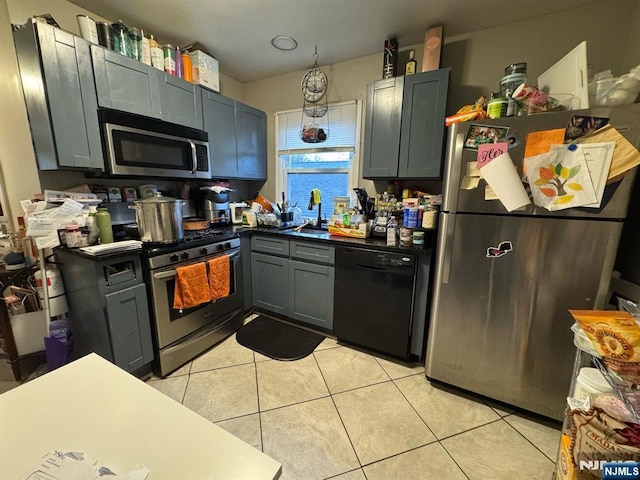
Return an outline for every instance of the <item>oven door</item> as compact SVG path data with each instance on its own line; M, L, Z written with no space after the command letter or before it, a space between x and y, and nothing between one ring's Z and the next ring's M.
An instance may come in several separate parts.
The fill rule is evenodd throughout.
M199 258L197 261L181 263L179 267L202 262L206 262L221 255L228 255L230 263L230 292L229 296L196 307L179 310L173 308L176 272L175 266L152 271L150 276L151 282L151 293L155 319L156 336L159 350L207 325L212 326L219 321L223 321L226 315L235 310L242 308L242 286L240 248L228 250L223 253Z

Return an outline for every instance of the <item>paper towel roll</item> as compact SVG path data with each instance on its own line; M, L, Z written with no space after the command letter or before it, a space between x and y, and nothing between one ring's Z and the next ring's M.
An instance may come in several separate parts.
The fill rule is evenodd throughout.
M509 212L531 203L515 166L508 152L506 152L482 166L480 170L483 177L498 197L504 206Z

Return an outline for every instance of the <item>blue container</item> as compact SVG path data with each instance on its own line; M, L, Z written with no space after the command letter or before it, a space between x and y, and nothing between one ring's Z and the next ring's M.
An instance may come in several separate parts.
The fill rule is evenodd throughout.
M418 228L418 224L419 208L405 208L404 211L403 223L403 227L412 228Z

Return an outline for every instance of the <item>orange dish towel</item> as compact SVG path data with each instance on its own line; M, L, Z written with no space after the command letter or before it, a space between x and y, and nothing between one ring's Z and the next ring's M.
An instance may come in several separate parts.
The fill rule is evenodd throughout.
M209 276L210 296L210 300L215 300L228 296L230 292L230 261L228 255L225 255L209 260Z
M173 309L182 309L194 307L207 302L211 300L207 275L206 266L204 262L176 268L176 276Z

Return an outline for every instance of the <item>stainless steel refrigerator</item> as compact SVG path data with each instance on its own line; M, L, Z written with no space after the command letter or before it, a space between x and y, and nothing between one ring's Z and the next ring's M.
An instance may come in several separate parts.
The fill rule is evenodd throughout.
M632 170L616 185L606 187L602 209L574 208L551 212L532 204L520 210L508 212L499 200L485 200L485 180L472 190L463 188L464 177L468 174L468 163L476 161L476 151L463 148L470 123L461 123L449 127L443 190L443 203L439 227L431 314L426 355L426 377L552 418L562 420L576 351L570 327L573 321L567 309L594 309L603 308L636 171ZM509 152L521 175L527 133L566 127L573 115L590 115L610 118L610 123L637 148L640 143L640 104L622 107L593 109L588 111L549 113L475 123L509 128L508 135L514 142ZM487 252L493 247L494 256Z

